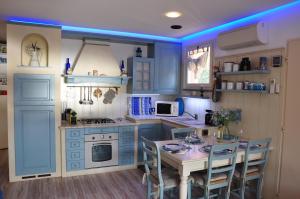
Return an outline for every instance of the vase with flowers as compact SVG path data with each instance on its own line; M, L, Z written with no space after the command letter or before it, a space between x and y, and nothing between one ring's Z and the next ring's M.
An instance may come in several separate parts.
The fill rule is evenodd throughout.
M238 121L240 120L240 111L224 109L222 109L218 111L214 111L213 115L212 116L212 123L218 127L218 136L217 134L218 139L224 139L230 137L229 127L228 129L228 127L231 122Z

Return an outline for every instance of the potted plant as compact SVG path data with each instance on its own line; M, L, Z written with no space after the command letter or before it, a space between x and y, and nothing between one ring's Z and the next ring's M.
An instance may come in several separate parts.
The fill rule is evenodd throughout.
M232 110L226 109L222 109L218 111L214 111L213 115L212 116L212 123L218 127L218 136L216 136L220 139L231 139L230 133L228 127L231 122L235 122L240 121L241 113L241 111L239 110Z

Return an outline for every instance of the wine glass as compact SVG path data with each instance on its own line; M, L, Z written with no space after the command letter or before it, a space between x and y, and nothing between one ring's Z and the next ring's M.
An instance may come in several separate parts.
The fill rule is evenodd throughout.
M185 139L186 143L188 144L187 149L191 149L191 148L190 144L192 140L192 136L191 133L188 133Z

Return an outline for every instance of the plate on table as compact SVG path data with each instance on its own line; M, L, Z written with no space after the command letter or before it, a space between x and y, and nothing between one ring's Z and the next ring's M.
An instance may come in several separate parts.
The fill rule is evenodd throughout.
M239 148L243 148L243 149L247 148L248 142L249 141L241 140L239 142Z
M182 145L176 144L165 144L167 145L163 145L162 148L166 151L170 152L175 153L179 152L182 148Z
M232 152L226 149L223 150L217 151L214 152L214 154L220 155L224 155L230 152ZM209 153L210 153L212 146L213 145L205 145L207 146L203 146L202 148L204 152Z
M239 141L239 148L246 149L248 145L248 141ZM260 145L253 145L255 146L251 146L250 150L251 148L253 150L258 148L262 146Z

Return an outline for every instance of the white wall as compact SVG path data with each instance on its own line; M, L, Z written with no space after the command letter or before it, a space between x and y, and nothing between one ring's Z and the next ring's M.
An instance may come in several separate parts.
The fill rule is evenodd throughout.
M219 49L215 44L214 49L214 56L217 57L225 56L229 55L242 53L255 51L268 49L279 48L284 47L285 48L287 44L287 40L288 40L300 37L300 21L299 23L300 15L300 6L296 6L298 7L270 15L272 16L267 16L261 19L267 23L268 27L269 43L266 45L233 50L224 51ZM216 31L211 34L204 35L200 38L196 38L188 41L183 42L183 50L188 46L194 44L198 44L205 41L211 40L215 40L217 36L220 31Z
M121 87L118 94L114 100L112 104L103 104L103 97L104 93L109 89L105 88L101 88L103 95L99 100L93 97L94 105L79 105L80 95L80 88L67 88L66 84L62 83L62 92L61 96L63 104L68 107L74 109L78 114L78 118L91 117L106 117L113 118L124 117L127 113L128 108L127 97L131 95L126 94L126 86ZM110 43L111 48L113 55L119 64L123 59L126 68L127 66L127 58L131 57L135 55L135 51L137 47L141 47L143 52L143 56L147 56L147 47L138 45L118 43ZM81 46L82 42L81 40L67 39L62 39L62 50L61 71L63 72L64 70L66 58L70 58L71 64L73 63L74 59L78 52ZM153 96L153 100L160 99L167 99L170 97L164 96ZM105 74L106 71L104 67L103 70L99 71L99 74ZM92 71L92 66L85 66L87 67L91 67L90 71ZM114 67L119 67L117 66L111 66Z
M286 48L288 40L300 37L300 7L298 6L286 12L282 11L275 15L270 16L262 18L268 25L269 42L267 45L251 47L247 48L232 50L225 51L218 48L215 41L214 44L214 56L219 57L238 54L242 53L258 51L269 49L280 48ZM186 105L186 109L192 113L196 113L201 114L205 109L214 107L214 104L209 100L204 103L202 99L185 99ZM204 35L198 38L197 38L183 42L183 52L185 52L186 48L191 45L196 45L209 40L215 40L217 36L220 31L217 31L210 34ZM194 109L193 106L199 107L201 108Z

